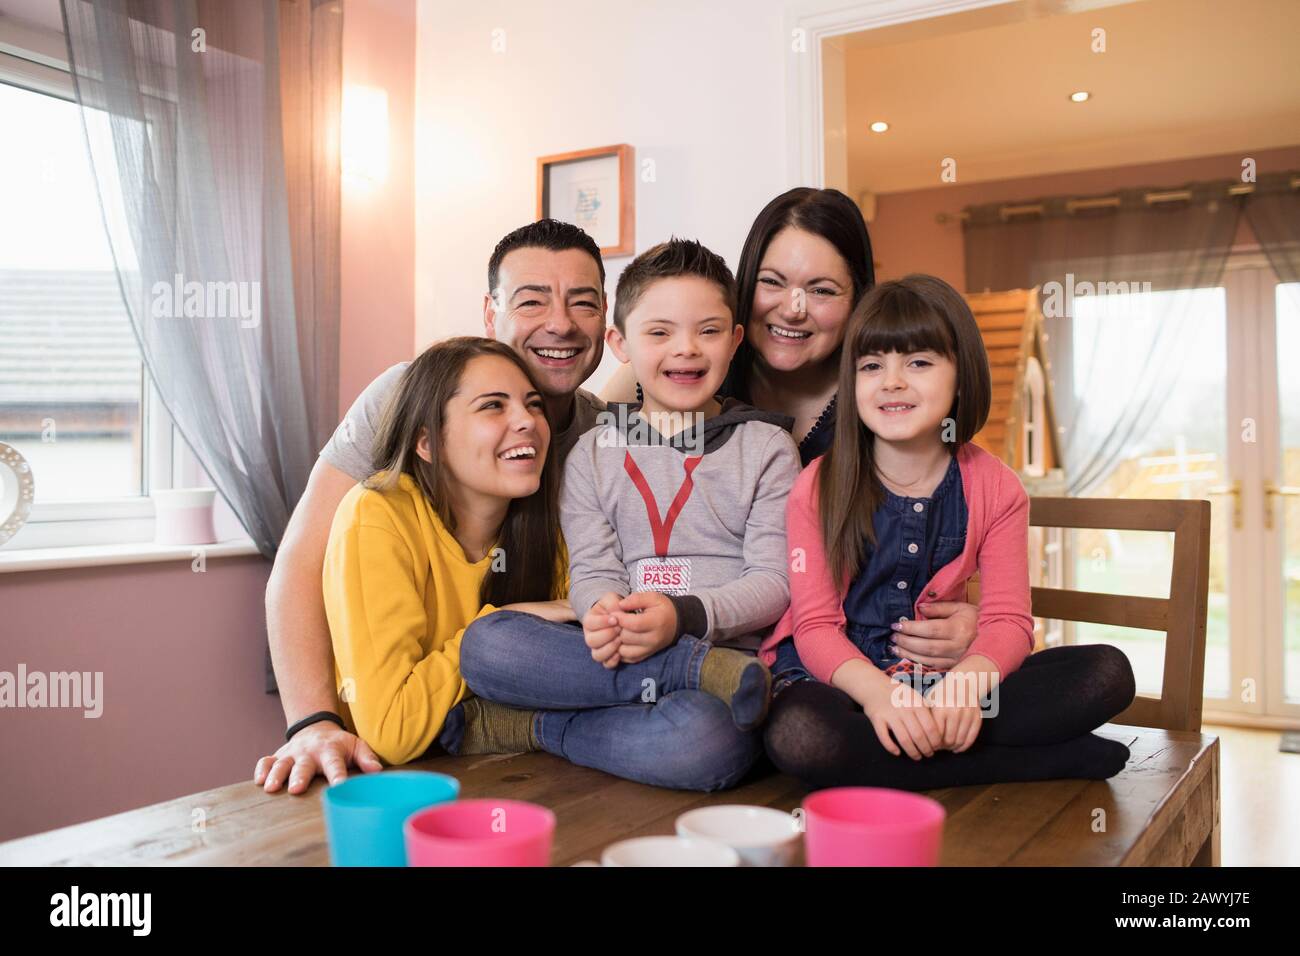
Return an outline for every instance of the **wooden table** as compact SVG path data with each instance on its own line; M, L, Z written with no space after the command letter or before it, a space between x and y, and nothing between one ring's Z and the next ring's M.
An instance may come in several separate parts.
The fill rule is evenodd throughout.
M1219 865L1219 744L1215 736L1107 724L1098 732L1127 743L1133 753L1124 772L1107 781L1064 780L942 789L930 793L947 808L943 865ZM267 794L248 780L140 809L0 844L0 865L328 865L320 802L320 778L305 795ZM569 764L546 753L485 757L441 757L409 765L456 775L464 797L496 796L537 802L554 810L558 821L552 861L557 866L598 859L605 845L634 836L672 833L676 817L690 808L714 804L743 803L793 810L807 790L791 778L771 773L727 792L708 794L658 789Z

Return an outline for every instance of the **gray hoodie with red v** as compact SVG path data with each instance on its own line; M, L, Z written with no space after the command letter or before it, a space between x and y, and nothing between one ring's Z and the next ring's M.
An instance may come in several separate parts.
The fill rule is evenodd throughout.
M639 403L609 405L596 427L581 435L568 457L561 491L561 522L570 562L570 601L580 621L603 594L657 589L668 596L677 609L678 632L734 647L755 648L790 604L785 526L785 502L800 468L799 454L789 430L794 420L727 398L719 414L666 439L638 415Z

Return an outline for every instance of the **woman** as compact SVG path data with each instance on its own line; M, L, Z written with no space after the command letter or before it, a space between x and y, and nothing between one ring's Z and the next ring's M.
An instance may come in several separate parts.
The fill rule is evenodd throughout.
M486 338L458 337L430 347L405 370L378 432L375 456L378 474L349 491L335 516L325 557L323 584L345 722L386 762L393 765L419 758L438 739L448 715L468 693L459 670L459 646L466 626L477 618L503 608L559 620L572 619L556 505L558 475L547 454L551 433L542 396L518 355L507 346Z
M736 321L745 327L747 335L735 355L720 394L795 418L793 431L804 467L826 451L836 430L836 394L841 352L848 318L864 295L876 285L870 235L858 206L839 190L798 187L776 197L758 214L744 243L736 275L738 288ZM931 609L931 620L906 622L898 634L896 651L929 668L952 668L974 639L978 608L963 602L937 602ZM642 400L629 364L624 365L612 376L602 395L609 402Z

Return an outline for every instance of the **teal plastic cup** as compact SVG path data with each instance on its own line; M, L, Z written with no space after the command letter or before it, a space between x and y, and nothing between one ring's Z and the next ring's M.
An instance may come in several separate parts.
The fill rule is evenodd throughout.
M407 865L403 825L406 819L419 810L457 799L460 787L458 779L444 774L411 770L395 770L378 773L356 775L323 791L322 803L331 864L335 866L380 866L399 867Z

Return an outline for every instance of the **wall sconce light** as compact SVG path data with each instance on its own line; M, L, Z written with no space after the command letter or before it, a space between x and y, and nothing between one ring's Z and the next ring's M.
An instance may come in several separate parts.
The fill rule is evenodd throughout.
M387 178L389 159L388 93L382 88L362 86L346 86L343 92L341 138L341 154L342 174L345 179L369 185L382 183Z

